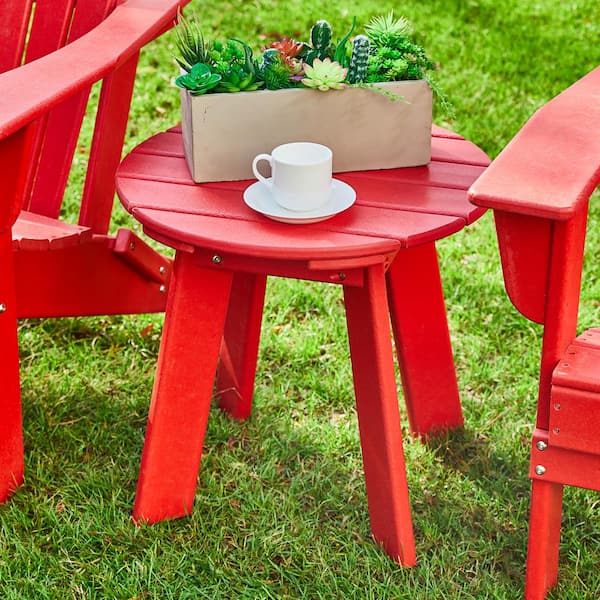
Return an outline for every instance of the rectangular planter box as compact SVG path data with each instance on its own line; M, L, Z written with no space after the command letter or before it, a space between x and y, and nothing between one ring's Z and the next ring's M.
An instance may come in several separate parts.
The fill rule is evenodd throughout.
M323 92L311 89L298 89L210 94L192 97L187 91L181 90L183 136L186 159L195 182L252 179L251 161L258 153L270 153L274 147L283 143L297 141L311 141L323 144L333 149L333 172L380 169L423 165L429 162L431 150L432 94L429 85L423 80L380 83L375 86L396 96L395 100L372 89L352 88Z

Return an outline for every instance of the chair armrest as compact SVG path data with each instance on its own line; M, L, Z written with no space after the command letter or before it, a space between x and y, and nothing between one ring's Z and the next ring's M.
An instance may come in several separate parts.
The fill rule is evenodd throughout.
M557 220L567 220L582 208L600 181L600 67L598 67L539 109L473 185L469 192L469 198L476 205L503 211Z
M133 56L139 49L169 28L175 19L179 7L184 5L190 0L127 0L117 6L107 18L87 34L60 49L34 61L0 75L0 140L4 139L34 120L73 94L96 82Z

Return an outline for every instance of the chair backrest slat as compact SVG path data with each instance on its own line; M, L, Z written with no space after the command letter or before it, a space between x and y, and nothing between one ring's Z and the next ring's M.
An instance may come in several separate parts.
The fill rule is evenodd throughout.
M29 179L23 199L23 208L55 219L59 214L89 97L90 90L84 90L50 112L46 118L38 122L33 142L34 154L29 171ZM31 62L51 52L80 37L97 25L114 9L117 0L42 0L10 1L10 22L19 23L25 34L17 47L11 49L3 61L10 69L20 63L24 52L26 62Z
M2 8L0 22L0 73L7 71L16 67L21 64L31 15L33 0L16 0L9 2L4 2Z
M25 62L31 62L63 46L66 42L72 18L75 0L37 0L34 5L34 11L29 38L27 45Z
M89 31L103 20L116 6L117 0L77 0L68 39L69 42L73 41Z
M58 218L79 136L80 129L84 118L90 90L85 90L68 99L49 113L41 131L38 132L38 155L36 172L31 174L34 178L30 197L25 199L24 209L53 218Z

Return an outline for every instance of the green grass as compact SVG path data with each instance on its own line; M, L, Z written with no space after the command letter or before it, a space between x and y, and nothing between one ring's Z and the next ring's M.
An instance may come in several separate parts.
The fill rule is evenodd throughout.
M149 527L134 527L130 515L163 316L25 321L20 327L27 482L0 510L0 597L4 599L339 598L377 599L518 598L523 589L529 486L526 474L533 417L540 330L517 314L504 293L491 215L486 215L476 225L438 244L466 427L425 445L407 436L405 445L419 563L415 569L400 569L371 542L340 287L274 279L269 283L253 417L242 425L212 411L194 511L190 517ZM440 66L437 79L453 102L456 115L451 121L439 113L436 120L468 137L495 156L536 108L600 62L600 5L595 1L450 0L426 3L407 0L401 7ZM355 13L360 21L398 6L390 2L312 2L263 0L205 3L191 2L209 37L238 36L252 41L265 32L306 32L316 18L328 18L338 32L346 29ZM598 494L579 490L566 491L560 584L550 598L594 598L600 595ZM143 55L126 148L179 121L179 96L173 86L173 39L168 35ZM581 325L600 324L600 265L587 261ZM589 256L598 256L600 212L596 202L590 219ZM132 222L118 207L114 225ZM71 182L78 186L81 168ZM73 195L66 210L73 211Z

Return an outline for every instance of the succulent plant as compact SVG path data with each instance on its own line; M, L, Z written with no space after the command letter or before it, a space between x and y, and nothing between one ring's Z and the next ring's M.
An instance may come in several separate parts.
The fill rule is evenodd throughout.
M198 63L208 63L207 48L202 32L194 21L189 21L184 18L183 14L179 10L178 19L178 25L174 28L175 36L175 42L179 55L176 60L180 67L189 73L193 66Z
M311 28L308 42L282 37L262 50L259 58L254 58L252 48L245 42L234 37L224 42L217 40L206 42L195 22L185 20L181 14L175 33L175 41L179 54L176 60L187 73L176 79L176 84L196 95L212 92L252 91L262 88L273 90L305 86L321 90L340 89L348 84L375 90L374 83L407 79L426 79L436 95L446 104L439 87L428 74L436 67L428 58L423 47L412 40L410 23L404 17L396 18L391 11L388 15L373 17L365 27L365 35L358 35L350 42L356 27L356 17L342 39L333 42L331 25L325 20L319 20Z
M197 63L191 68L190 72L182 75L175 80L176 85L189 90L191 95L201 95L216 87L221 80L221 75L212 72L208 65L201 63Z
M298 42L290 38L283 37L283 38L274 42L270 44L269 48L273 48L279 51L282 56L287 59L296 58L302 51L305 45L301 42Z
M242 68L234 69L229 70L227 73L221 76L221 80L218 84L215 89L216 92L229 92L250 91L254 91L263 86L264 82L257 79L255 74L251 72L249 73Z
M373 17L365 27L365 31L370 39L376 46L386 46L391 48L395 48L397 43L411 34L411 26L409 21L403 17L395 18L392 10L388 15Z
M348 81L352 84L363 82L366 80L370 46L370 42L366 35L359 35L354 38L353 42L352 53L347 76Z
M263 62L261 66L260 72L266 88L272 90L283 89L293 87L294 83L292 76L302 69L301 62L298 66L287 63L279 51L275 49L271 49L263 54ZM269 55L267 52L273 52Z
M343 67L338 63L328 58L322 60L317 58L313 62L312 66L307 64L304 65L305 77L301 80L304 85L323 91L333 89L343 89L346 85L344 81L347 75L348 69Z
M312 47L307 56L306 61L311 65L316 58L322 60L328 57L332 39L332 29L330 24L325 20L320 20L315 23L311 29L310 36Z

